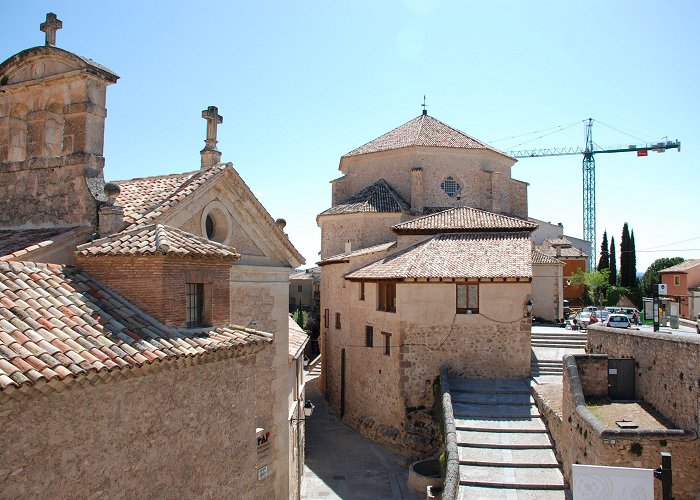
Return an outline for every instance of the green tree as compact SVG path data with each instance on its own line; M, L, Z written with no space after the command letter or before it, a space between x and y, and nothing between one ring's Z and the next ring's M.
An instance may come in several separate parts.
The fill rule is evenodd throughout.
M630 255L629 259L630 267L630 273L634 284L634 288L638 286L637 274L636 261L636 253L634 233L632 229L630 239Z
M617 267L616 260L615 241L613 236L611 239L609 257L609 283L612 287L617 285Z
M292 319L298 324L300 328L304 329L306 327L307 317L307 313L302 310L300 305L297 310L293 313Z
M598 263L597 270L600 271L604 269L609 269L610 265L608 248L609 248L607 233L608 232L604 231L603 237L600 250L600 258Z
M578 269L571 277L572 283L579 285L585 285L591 303L603 305L599 295L604 292L605 288L609 286L609 271L608 269L592 271L587 272L582 269Z
M681 257L675 257L671 258L660 258L656 260L648 267L640 281L640 287L642 295L646 297L650 297L654 295L656 291L654 287L660 283L659 271L678 264L684 262L685 259Z
M622 237L620 245L620 269L619 273L620 277L620 285L629 288L636 286L636 276L634 276L632 266L632 256L631 241L628 223L626 221L623 226Z

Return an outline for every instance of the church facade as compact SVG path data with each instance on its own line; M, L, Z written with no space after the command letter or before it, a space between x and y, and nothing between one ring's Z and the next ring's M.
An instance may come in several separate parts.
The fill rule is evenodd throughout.
M333 181L332 207L316 217L322 231L321 266L321 299L322 319L320 343L323 359L321 386L332 408L357 429L372 438L412 455L428 452L434 444L422 429L429 425L428 409L434 405L433 384L443 364L456 376L517 378L530 375L530 308L532 303L533 253L531 234L538 225L527 220L527 184L510 176L516 160L425 113L340 158L342 177Z
M298 498L299 453L289 447L304 445L298 426L304 404L302 383L289 375L298 372L300 348L307 340L297 331L291 343L288 310L288 274L304 262L277 221L260 204L231 163L221 163L215 128L224 120L213 105L201 112L208 124L200 168L190 172L105 183L103 149L107 89L119 76L96 62L55 46L61 22L51 13L41 27L46 34L46 45L25 50L0 63L0 388L4 424L0 439L9 466L2 469L3 496L72 495L162 496L170 494L246 498Z

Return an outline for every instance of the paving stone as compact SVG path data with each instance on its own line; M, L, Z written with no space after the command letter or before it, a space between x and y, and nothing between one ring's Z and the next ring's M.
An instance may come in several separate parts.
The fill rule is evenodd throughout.
M526 487L532 489L564 489L564 484L563 476L558 468L531 468L509 467L464 465L460 465L460 484L481 486L508 487Z

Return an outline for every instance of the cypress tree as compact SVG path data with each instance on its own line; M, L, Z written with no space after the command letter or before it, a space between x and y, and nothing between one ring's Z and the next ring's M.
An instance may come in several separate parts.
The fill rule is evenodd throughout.
M629 287L633 285L633 283L630 279L630 262L629 258L630 254L630 237L628 225L626 221L623 226L620 248L620 285L624 287Z
M611 238L609 257L609 262L610 266L609 268L610 272L609 277L609 284L612 286L616 286L617 282L617 268L616 261L615 244L614 237Z
M609 244L608 243L607 233L608 232L604 231L600 252L600 257L599 262L597 268L598 271L601 271L605 269L609 269L610 265L609 259L608 248Z

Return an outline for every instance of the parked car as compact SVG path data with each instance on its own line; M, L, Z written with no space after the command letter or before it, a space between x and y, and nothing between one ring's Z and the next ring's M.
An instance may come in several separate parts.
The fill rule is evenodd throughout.
M598 319L601 323L603 323L607 320L611 313L610 311L606 310L599 310L601 311L597 311L597 315Z
M565 318L568 318L569 316L571 311L570 308L569 300L564 299L563 302L563 313Z
M574 320L578 328L583 330L587 329L590 323L591 312L587 311L580 311L576 316Z
M628 328L631 324L629 318L624 314L610 314L607 319L603 324L603 326L614 328Z

